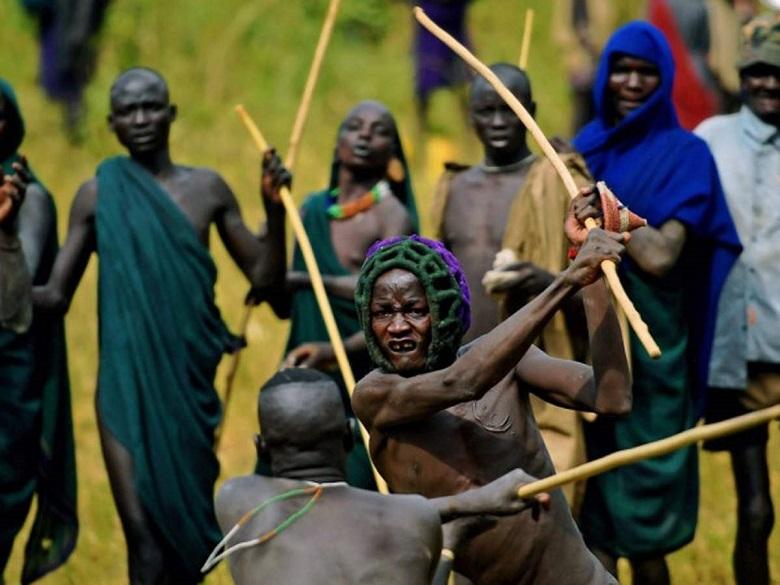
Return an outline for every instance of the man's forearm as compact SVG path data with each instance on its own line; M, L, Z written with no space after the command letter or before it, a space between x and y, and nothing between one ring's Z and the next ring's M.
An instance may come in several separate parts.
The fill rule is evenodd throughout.
M593 411L605 414L624 414L630 411L632 399L630 375L619 322L604 280L600 280L582 290L583 303L587 324L591 350L591 358L594 376Z
M496 384L516 365L553 315L568 298L576 292L576 287L568 282L562 275L558 275L550 286L526 305L500 324L492 331L484 336L467 352L448 369L454 381L472 394L466 398L474 399L479 397Z
M264 229L258 237L260 244L256 259L256 267L252 279L252 285L257 288L280 287L284 286L284 277L286 270L286 248L285 215L283 209L277 206L268 206L267 211L267 220Z

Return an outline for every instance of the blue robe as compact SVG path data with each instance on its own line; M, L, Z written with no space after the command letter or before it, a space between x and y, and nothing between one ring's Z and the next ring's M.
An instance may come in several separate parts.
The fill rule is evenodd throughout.
M594 88L597 117L576 136L574 144L583 155L595 179L604 180L631 210L646 218L655 229L675 219L686 227L686 245L676 265L662 278L651 277L628 258L621 264L621 280L664 353L659 360L651 360L632 332L631 339L634 404L630 417L616 421L601 419L586 429L589 458L597 458L611 452L656 440L692 427L699 415L695 399L705 387L717 305L721 288L741 248L724 197L713 158L704 142L680 127L671 98L674 75L672 53L660 30L646 23L632 22L616 31L602 53ZM618 557L660 556L681 547L694 537L698 505L698 472L695 446L665 456L618 469L589 480L581 520L582 529L588 543ZM652 62L659 68L660 84L643 105L615 124L608 86L610 64L622 54Z

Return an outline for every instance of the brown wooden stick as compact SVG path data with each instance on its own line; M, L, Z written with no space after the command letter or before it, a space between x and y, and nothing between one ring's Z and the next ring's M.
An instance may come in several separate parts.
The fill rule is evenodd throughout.
M628 449L617 451L606 456L532 483L523 486L518 489L518 497L527 498L539 493L551 490L566 484L583 480L603 473L618 467L661 456L684 447L700 442L736 433L780 417L780 404L720 422L696 427L667 438Z
M310 276L313 291L321 312L336 359L348 392L351 397L355 384L355 380L330 304L314 254L311 244L292 196L288 188L284 186L280 190L280 196L300 249L308 272ZM244 108L240 104L236 110L260 151L264 152L268 150L268 145L254 122ZM372 468L379 492L387 495L388 491L386 483L372 463ZM362 423L358 420L360 432L367 449L369 444L369 435Z
M291 134L285 161L285 165L292 174L297 157L300 141L310 109L314 91L321 69L327 47L331 37L341 0L331 0L321 32L296 116ZM219 445L226 416L232 393L232 389L239 365L242 348L231 354L225 379L225 390L223 404L223 416L216 430L215 437L215 450ZM241 336L246 339L253 306L247 305L244 309L241 324Z
M494 73L461 44L427 17L421 7L415 7L413 11L417 21L443 42L488 82L516 114L530 132L545 155L554 167L572 198L578 194L579 190L571 174L534 119L517 98L508 90ZM615 264L610 261L603 261L601 266L616 299L619 303L638 338L650 356L656 358L660 356L660 349L652 338L646 325L626 294L617 275ZM585 223L589 230L596 226L592 221Z

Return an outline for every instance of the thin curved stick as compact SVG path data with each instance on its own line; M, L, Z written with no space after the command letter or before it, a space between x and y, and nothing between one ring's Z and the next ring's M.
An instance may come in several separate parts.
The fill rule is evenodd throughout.
M292 174L296 162L301 138L310 109L314 91L321 69L325 53L331 37L341 0L331 0L317 45L304 90L296 115L285 160L285 165ZM223 415L215 434L215 449L219 446L228 408L232 395L232 391L240 360L242 348L232 354L228 364L225 379L225 392L223 402ZM246 339L253 306L248 304L244 309L240 328L241 336Z
M518 63L518 66L525 71L527 67L534 20L534 10L531 8L527 8L524 23L524 31L521 46L521 51Z
M318 304L343 378L348 392L351 397L355 384L354 376L341 338L338 329L314 254L311 244L294 201L288 188L283 186L280 190L280 196L291 224L311 279L312 288ZM263 153L268 150L268 145L252 119L242 106L238 105L235 110L241 118L259 150ZM372 463L372 468L379 492L387 495L388 491L386 483ZM369 436L363 425L358 421L361 435L368 450Z
M543 479L523 486L518 489L518 497L525 498L559 487L566 484L583 480L601 474L618 467L667 454L678 449L703 441L710 440L745 430L780 417L780 404L774 406L716 423L696 427L667 438L628 449L620 450L603 457Z
M494 73L461 44L431 20L419 6L412 9L418 22L438 38L459 56L492 86L528 129L545 155L551 163L562 180L572 199L577 195L579 190L571 174L534 119L517 98L508 90ZM603 261L601 267L616 299L625 313L638 338L650 356L655 359L661 355L660 349L651 336L646 325L625 292L617 275L615 264L610 261ZM591 220L585 223L589 230L596 227L594 222Z

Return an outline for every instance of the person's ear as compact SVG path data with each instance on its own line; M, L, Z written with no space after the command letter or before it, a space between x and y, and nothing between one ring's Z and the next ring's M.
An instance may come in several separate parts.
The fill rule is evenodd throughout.
M354 427L358 424L357 419L349 418L345 424L344 433L342 439L345 452L349 453L353 448L355 443L354 438L354 433L357 429Z
M114 118L112 113L109 113L106 117L106 121L109 127L112 131L115 131L114 124Z
M270 463L270 454L268 450L266 442L261 433L254 435L254 441L258 460Z
M169 107L169 121L172 122L176 120L177 114L177 106L174 104L170 104Z
M527 109L531 116L535 118L536 111L537 107L536 101L532 101L528 104Z

